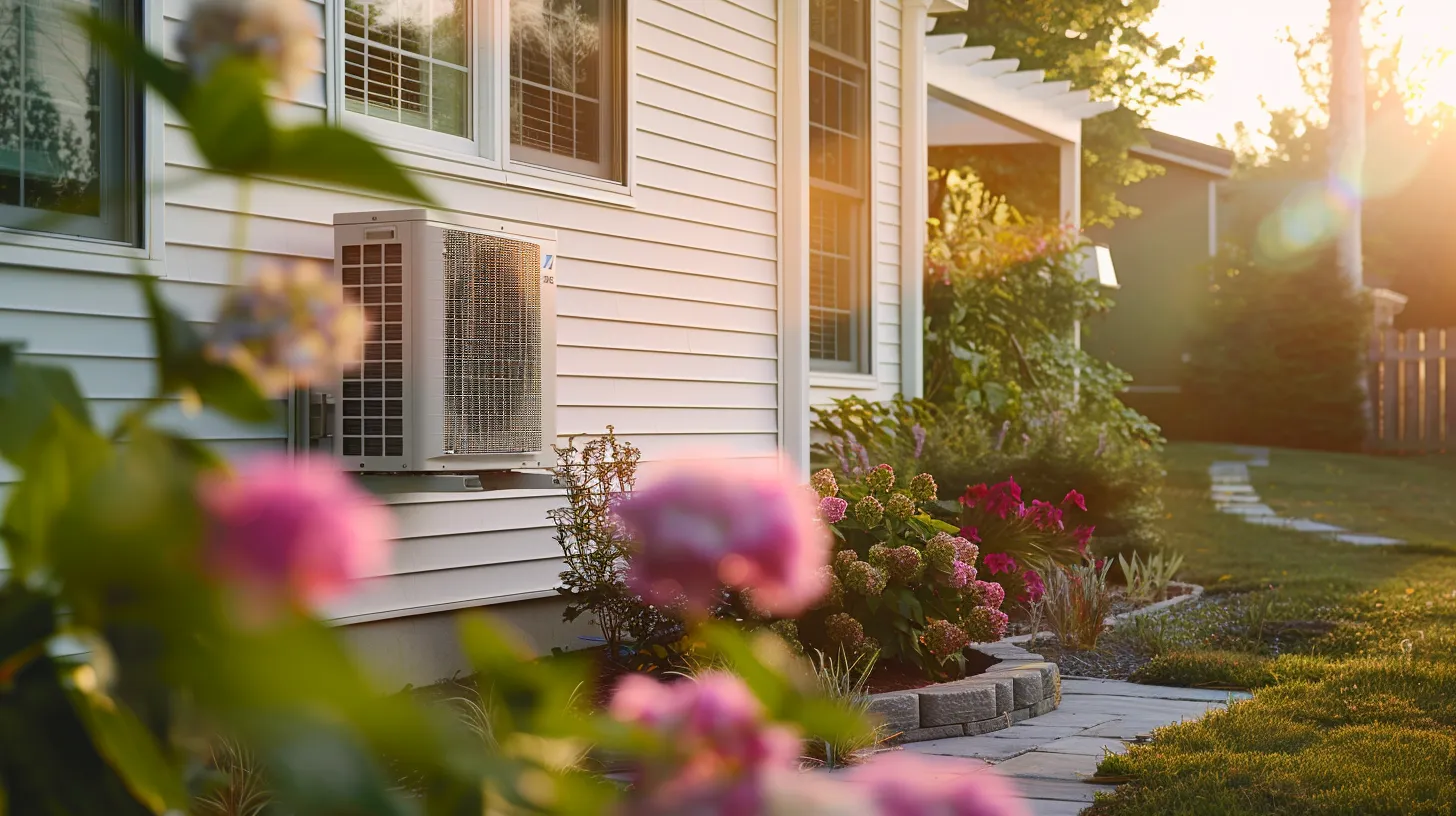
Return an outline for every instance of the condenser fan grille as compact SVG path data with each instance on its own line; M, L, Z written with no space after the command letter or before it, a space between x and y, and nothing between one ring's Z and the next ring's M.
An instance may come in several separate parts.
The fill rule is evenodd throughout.
M405 438L404 377L404 276L402 243L392 242L342 246L341 280L346 298L363 305L371 330L359 351L360 367L343 371L340 400L342 453L346 456L404 456Z
M442 434L443 452L457 455L533 452L542 450L541 301L541 258L539 245L492 236L444 230L444 382Z

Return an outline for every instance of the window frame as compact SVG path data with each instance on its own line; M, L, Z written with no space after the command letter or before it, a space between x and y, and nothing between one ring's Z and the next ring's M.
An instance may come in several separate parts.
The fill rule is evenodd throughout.
M851 283L851 360L842 360L814 357L810 343L809 366L813 385L859 388L878 387L876 362L877 278L877 140L875 109L878 86L875 0L860 0L861 12L859 37L864 49L864 56L857 59L835 48L815 42L811 24L805 31L805 65L811 77L806 93L805 128L812 134L813 116L812 76L816 54L851 67L862 73L862 88L857 119L861 127L859 166L860 190L850 190L843 185L814 178L805 170L806 204L805 218L811 231L815 189L844 197L857 193L858 207L852 239L856 254ZM805 319L809 319L816 307L812 287L814 243L811 235L807 245L804 272L809 289Z
M615 180L510 159L510 0L474 0L471 78L474 146L463 150L420 136L442 134L345 110L344 77L344 0L329 0L325 3L327 100L330 121L359 130L396 153L395 159L411 169L478 182L527 189L550 195L577 198L625 208L636 208L635 101L635 72L636 16L632 0L616 0L620 39L615 50L618 56L616 88L620 91L615 104L617 139L615 159L620 169Z
M506 46L506 91L507 97L505 150L510 166L553 171L603 181L620 183L625 170L623 127L627 111L618 105L630 80L626 72L627 28L627 0L598 0L606 7L601 38L610 45L604 60L607 69L598 103L601 109L612 111L614 115L599 122L599 137L606 146L604 159L595 162L558 155L544 149L511 143L510 101L509 40ZM500 0L508 9L510 0Z
M122 74L119 91L121 110L113 115L123 130L119 145L113 145L110 166L103 164L102 175L114 177L123 170L115 166L118 159L130 166L130 178L121 178L128 204L110 218L122 221L125 238L31 229L19 225L0 223L0 245L5 248L4 266L25 266L105 273L166 275L161 262L164 247L161 229L164 203L159 169L163 166L164 105L158 94ZM162 40L164 20L160 5L138 0L123 0L124 14L141 40L153 47ZM34 218L47 211L15 205L0 205L0 214L13 215L19 219ZM104 223L107 215L62 217Z

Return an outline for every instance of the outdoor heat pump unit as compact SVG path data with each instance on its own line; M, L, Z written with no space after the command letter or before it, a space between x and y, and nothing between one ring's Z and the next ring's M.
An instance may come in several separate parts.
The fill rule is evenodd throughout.
M555 367L555 231L518 224L446 215L420 209L335 214L335 271L346 298L363 305L371 327L358 353L359 367L342 370L334 397L333 447L345 470L366 473L432 473L550 467L554 463Z

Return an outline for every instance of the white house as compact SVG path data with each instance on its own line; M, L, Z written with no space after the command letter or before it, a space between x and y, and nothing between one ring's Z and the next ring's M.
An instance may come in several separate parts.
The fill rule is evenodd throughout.
M920 391L920 290L929 78L937 102L985 113L944 83L956 72L924 44L931 10L923 0L301 0L307 2L322 35L322 60L304 87L276 104L282 117L330 120L369 133L416 173L444 213L531 224L557 233L556 428L561 435L597 433L610 423L652 459L710 446L743 457L765 457L780 448L807 460L809 404L855 393L876 399ZM86 92L93 55L66 27L62 6L22 0L0 9L22 25L1 26L0 54L44 91L28 99L55 109L49 124L90 149L60 157L24 137L35 121L0 116L0 338L22 340L27 356L73 369L102 422L152 393L152 348L133 274L161 276L165 294L197 322L211 320L240 240L244 266L332 260L334 213L398 208L398 202L307 183L259 181L248 189L205 170L186 132L155 99L142 99L102 65L98 93ZM559 556L546 515L560 494L546 487L393 493L399 539L392 568L328 612L367 651L413 682L428 682L459 669L451 612L490 605L548 645L573 645L554 598ZM174 407L165 419L237 456L289 444L290 427L244 427L207 413L190 419ZM109 7L172 57L189 0L124 0ZM540 42L570 41L575 65ZM0 489L15 476L0 465Z

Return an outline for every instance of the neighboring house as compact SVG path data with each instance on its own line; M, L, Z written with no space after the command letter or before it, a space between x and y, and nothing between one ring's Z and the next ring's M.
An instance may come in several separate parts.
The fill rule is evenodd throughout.
M416 173L445 214L500 219L557 231L556 429L560 435L600 433L609 423L653 460L712 447L731 457L768 457L781 448L807 462L809 404L855 393L877 399L920 390L920 292L925 205L926 84L956 73L941 53L922 60L929 10L922 0L490 0L424 5L407 0L309 2L322 34L324 59L307 85L275 106L280 117L331 120L369 133ZM231 277L234 244L241 239L245 266L333 261L333 214L399 208L402 203L307 183L257 181L244 195L235 181L206 172L183 127L101 66L99 95L86 93L93 52L67 31L61 10L25 0L4 7L34 39L0 40L0 63L18 54L31 110L55 110L22 125L58 129L83 146L66 168L23 133L0 132L0 338L23 340L30 358L72 368L102 423L153 393L152 349L133 275L151 273L191 320L208 322ZM403 490L388 495L399 526L392 568L326 612L363 650L411 682L428 682L461 668L451 612L489 605L547 645L575 646L575 632L561 624L554 590L561 565L546 513L560 502L559 490L519 486L462 492ZM173 405L161 417L236 457L299 443L294 427L244 427L209 413L190 418ZM128 0L111 11L172 57L188 4ZM549 44L566 42L577 69ZM0 128L22 129L20 119L0 117ZM0 491L15 475L0 466Z
M1180 383L1191 330L1197 321L1196 307L1208 284L1206 264L1218 250L1219 184L1231 176L1235 156L1228 150L1156 131L1145 131L1147 145L1132 149L1136 157L1164 168L1165 173L1125 189L1119 197L1142 210L1140 217L1120 220L1113 228L1089 228L1089 238L1110 248L1120 285L1113 310L1090 325L1084 344L1091 353L1132 373L1133 382L1125 401L1177 434Z

